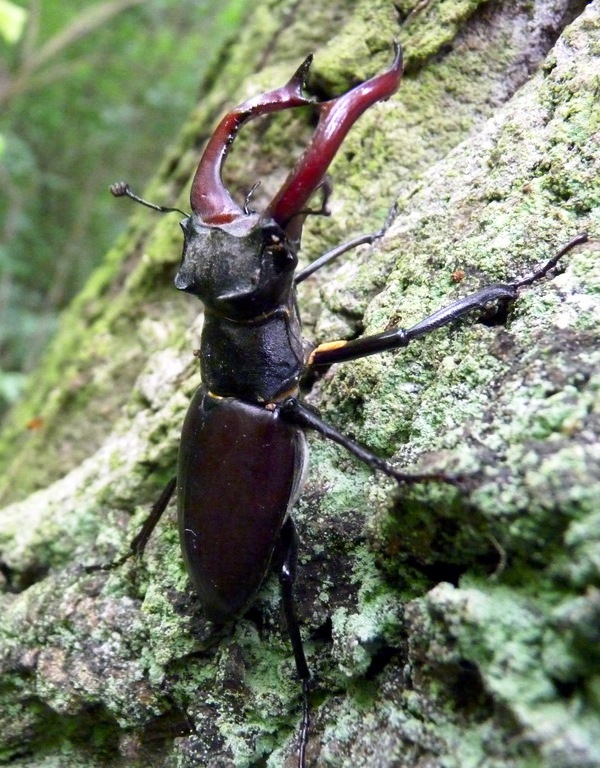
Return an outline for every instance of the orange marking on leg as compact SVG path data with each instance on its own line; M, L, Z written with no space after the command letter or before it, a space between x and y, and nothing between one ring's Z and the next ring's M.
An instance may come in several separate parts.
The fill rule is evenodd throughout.
M343 347L348 343L347 340L338 340L336 341L328 342L321 344L312 351L308 359L307 363L308 367L314 363L314 357L320 353L325 352Z

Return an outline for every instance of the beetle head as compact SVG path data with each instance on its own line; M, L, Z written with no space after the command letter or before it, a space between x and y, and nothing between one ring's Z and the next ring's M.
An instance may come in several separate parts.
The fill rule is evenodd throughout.
M175 280L176 287L196 295L215 310L228 313L231 318L245 318L264 313L280 304L289 302L303 223L308 211L306 206L311 196L324 182L326 172L348 131L356 120L369 106L392 95L398 88L403 70L402 53L399 44L394 42L395 58L389 70L362 83L338 98L318 103L302 94L312 57L308 56L289 81L284 86L246 101L225 116L209 140L201 159L193 181L190 195L192 212L182 223L184 242L182 262ZM266 113L313 104L319 113L319 120L311 141L282 186L261 215L242 209L225 189L221 175L223 164L239 129L248 120ZM111 186L112 195L125 196L151 208L164 212L180 210L149 203L132 192L125 182Z
M362 83L338 98L318 103L302 94L312 57L308 57L284 86L248 100L226 115L208 141L192 183L191 196L192 215L182 223L185 237L183 260L175 281L177 287L201 297L208 306L226 308L245 315L252 310L267 311L271 301L279 302L291 285L299 241L309 199L323 182L327 170L348 131L359 116L371 105L392 95L398 87L402 73L402 58L400 46L395 42L395 59L390 69ZM225 188L221 175L223 164L240 127L249 120L266 113L313 104L319 113L319 120L311 141L282 186L262 214L251 213L237 204Z
M281 304L289 294L297 261L295 250L290 245L282 228L274 220L266 220L257 214L249 214L218 226L206 226L194 215L184 219L181 225L184 233L184 242L182 262L175 278L176 287L197 296L210 308L233 318L242 319L259 315Z

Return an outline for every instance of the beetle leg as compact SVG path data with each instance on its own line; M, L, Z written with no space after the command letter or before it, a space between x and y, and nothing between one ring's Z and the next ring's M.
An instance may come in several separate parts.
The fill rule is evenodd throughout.
M433 313L408 329L394 327L383 332L349 341L342 340L320 344L311 354L308 361L308 367L323 366L364 357L373 354L405 347L411 342L455 321L475 310L480 310L494 302L508 303L516 299L521 288L525 287L542 278L558 263L559 259L576 246L587 240L587 234L583 233L576 236L543 265L531 274L508 283L499 283L490 285L472 294L457 300Z
M135 556L140 557L143 553L146 545L160 518L164 512L173 494L176 484L176 477L172 477L169 481L152 507L149 515L143 524L138 534L134 537L130 543L128 552L116 560L106 564L86 566L85 571L89 573L100 571L110 571L124 564L130 557Z
M152 507L149 516L144 522L139 532L130 543L130 554L141 556L153 531L169 503L176 487L176 477L172 477L164 488L159 497Z
M289 397L281 405L281 417L293 424L304 429L311 429L340 445L374 470L383 472L403 484L430 482L444 482L458 485L459 479L442 473L406 473L399 471L393 466L337 430L322 419L312 410L295 398Z
M328 206L329 201L333 188L331 180L329 176L326 176L315 191L319 191L321 194L321 204L319 208L310 208L310 207L299 210L294 216L294 218L300 218L303 222L307 215L329 217L331 212Z
M296 578L298 546L298 536L292 518L288 517L281 530L279 543L281 554L281 564L279 570L279 578L282 594L283 606L299 678L303 680L308 679L310 675L305 656L301 639L298 622L295 611L293 592Z
M330 250L296 273L294 280L296 285L303 281L319 269L340 256L357 247L364 244L370 244L384 236L389 227L397 215L397 203L394 203L391 208L386 219L383 226L375 232L359 236Z
M308 688L310 673L306 660L297 617L295 609L294 588L296 577L298 546L298 537L292 517L288 517L281 530L278 544L280 561L279 572L279 579L282 597L282 602L289 636L294 656L298 676L302 684L303 715L299 741L298 768L304 768L306 747L310 722L310 714L308 698Z

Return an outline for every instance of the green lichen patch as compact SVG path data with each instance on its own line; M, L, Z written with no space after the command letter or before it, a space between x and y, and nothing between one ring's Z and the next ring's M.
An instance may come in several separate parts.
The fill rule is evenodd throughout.
M537 759L541 765L596 765L598 758L598 733L583 690L576 693L581 716L573 720L570 715L573 694L565 683L559 684L554 665L557 658L554 639L546 620L529 598L516 596L515 591L487 583L477 582L458 590L442 584L409 611L412 630L411 654L418 659L422 685L432 680L436 697L457 698L452 686L440 689L438 669L459 669L468 663L477 672L484 690L494 699L494 708L490 715L504 720L507 735L515 744L534 745L539 750ZM544 595L537 593L538 602Z

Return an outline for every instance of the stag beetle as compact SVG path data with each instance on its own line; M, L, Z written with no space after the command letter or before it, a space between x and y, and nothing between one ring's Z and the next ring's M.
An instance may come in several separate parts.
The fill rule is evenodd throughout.
M544 277L567 251L586 238L580 234L534 273L508 283L490 285L439 310L408 329L394 328L364 338L320 344L306 355L296 300L296 286L319 268L352 249L382 237L395 211L380 231L352 239L296 272L302 227L307 214L326 212L326 192L321 210L312 211L306 207L312 195L324 184L326 171L354 121L371 105L392 95L400 84L403 68L401 47L396 43L392 67L338 97L321 103L302 94L312 57L308 56L286 85L246 101L224 117L207 143L191 187L191 212L181 223L184 239L182 261L175 278L176 287L203 300L205 316L199 353L202 381L191 402L182 428L177 476L170 481L130 549L140 554L176 488L180 541L187 571L208 619L222 625L233 621L249 607L271 568L278 570L284 612L303 697L303 715L299 738L298 767L304 768L309 725L308 685L309 675L293 601L298 538L290 512L302 489L307 463L305 432L310 429L339 444L374 470L380 470L403 484L433 481L455 482L444 474L406 474L337 431L298 399L300 379L310 370L400 347L491 303L514 301L520 289ZM315 134L283 185L261 214L237 204L223 185L221 170L238 130L246 122L263 114L308 105L315 107L319 116ZM110 190L162 212L180 210L153 205L134 194L125 183L117 183Z

